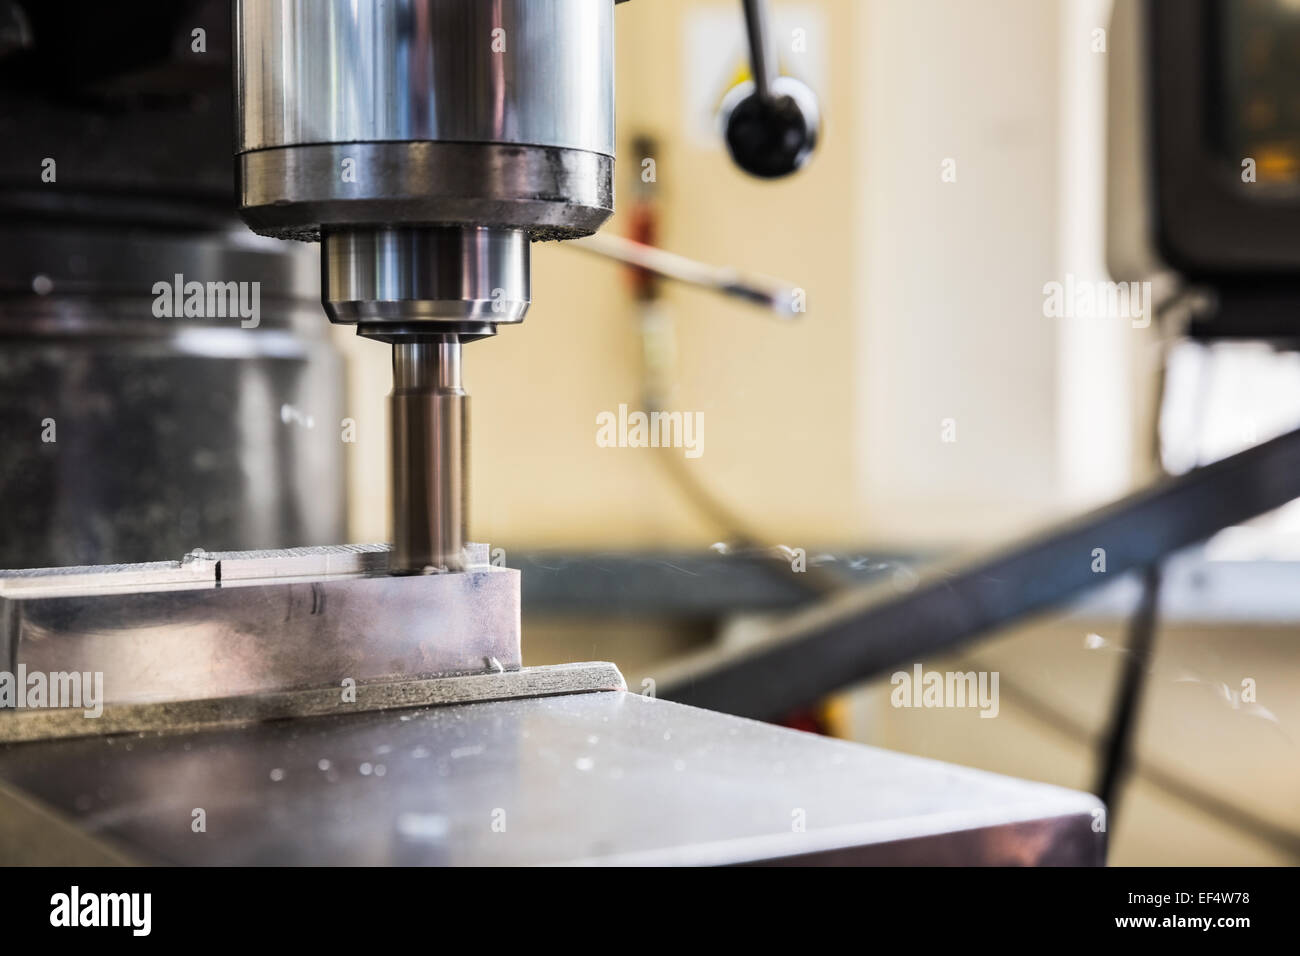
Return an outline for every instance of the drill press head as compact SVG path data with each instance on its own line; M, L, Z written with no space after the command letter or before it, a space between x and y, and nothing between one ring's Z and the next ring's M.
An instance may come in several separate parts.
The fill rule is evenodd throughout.
M612 214L614 149L613 0L410 0L357 4L351 0L237 0L235 8L238 169L241 215L252 229L266 235L322 242L322 301L331 322L356 325L358 333L394 346L394 390L391 396L394 570L460 569L464 542L466 397L460 381L460 343L494 334L498 325L521 322L530 304L530 242L591 235Z

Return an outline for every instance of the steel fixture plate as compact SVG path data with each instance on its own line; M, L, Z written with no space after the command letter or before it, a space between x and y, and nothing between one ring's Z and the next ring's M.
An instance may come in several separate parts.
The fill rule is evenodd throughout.
M623 692L612 691L262 723L251 727L159 736L101 737L0 747L0 782L72 822L88 839L87 858L101 859L106 845L139 862L233 865L397 864L526 865L549 864L734 864L772 862L1095 865L1104 862L1105 834L1098 829L1102 804L1090 795L790 730ZM204 810L204 832L192 828L196 807ZM5 814L0 813L0 853L4 847Z

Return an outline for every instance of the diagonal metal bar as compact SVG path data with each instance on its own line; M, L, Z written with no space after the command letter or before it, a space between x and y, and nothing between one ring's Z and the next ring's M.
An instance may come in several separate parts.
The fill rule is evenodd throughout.
M893 667L952 649L976 637L1061 604L1130 570L1146 567L1221 530L1300 498L1300 429L1189 473L1165 480L1090 513L988 553L927 569L914 585L902 590L895 582L848 588L774 621L754 643L741 648L719 648L690 657L659 678L659 695L678 702L759 718L774 718ZM1094 570L1103 556L1105 571Z

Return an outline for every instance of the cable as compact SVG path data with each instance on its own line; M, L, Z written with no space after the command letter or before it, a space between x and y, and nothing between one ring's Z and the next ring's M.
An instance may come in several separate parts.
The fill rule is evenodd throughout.
M1157 626L1157 615L1161 585L1161 572L1158 564L1153 564L1144 570L1141 596L1131 621L1128 648L1107 731L1101 740L1098 780L1094 792L1106 805L1112 821L1120 790L1128 771L1131 758L1131 743L1139 712Z

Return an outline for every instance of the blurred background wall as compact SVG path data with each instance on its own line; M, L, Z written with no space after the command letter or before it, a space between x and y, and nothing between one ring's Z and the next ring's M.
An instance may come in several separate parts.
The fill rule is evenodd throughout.
M1102 339L1043 316L1043 284L1066 275L1100 276L1103 258L1105 56L1090 53L1091 29L1106 22L1106 0L1063 3L1034 0L824 0L779 4L785 34L805 29L806 49L783 43L782 67L817 81L827 119L821 151L807 172L778 184L755 181L733 168L712 129L699 130L697 101L716 102L744 72L739 16L732 2L658 1L624 6L618 17L620 189L625 200L642 168L634 141L653 136L663 246L683 254L786 278L807 291L807 312L799 322L781 324L747 307L670 284L665 296L675 327L677 367L670 407L705 412L707 453L690 463L695 476L776 539L795 545L880 540L972 541L1041 519L1068 503L1110 496L1134 481L1133 432L1147 426L1128 362L1147 345L1116 320ZM644 452L596 446L595 415L625 402L637 408L641 358L635 308L618 268L556 244L536 248L534 306L525 324L467 353L475 435L473 526L478 536L522 548L553 543L639 546L713 541L719 531L689 507ZM359 441L351 450L356 536L384 536L384 403L388 356L340 331L353 363ZM703 63L696 48L721 25L730 28ZM954 422L957 441L943 441L947 420ZM626 231L624 214L605 228ZM717 74L726 80L699 92Z
M634 0L618 10L619 189L626 200L643 163L633 143L652 136L663 247L690 256L785 278L807 290L807 314L789 323L687 288L665 287L677 355L667 407L705 413L704 455L683 465L771 546L936 552L987 544L1119 494L1153 477L1153 400L1162 347L1154 329L1134 329L1127 319L1062 320L1044 317L1045 282L1104 278L1106 118L1107 0L802 0L776 3L782 66L816 85L827 118L821 151L807 171L778 185L751 181L733 167L700 112L744 74L738 3ZM693 506L654 456L681 451L597 447L596 414L641 404L642 358L636 308L619 268L558 244L535 249L533 308L524 324L466 349L466 380L472 396L472 536L512 550L704 549L731 531ZM1290 735L1300 716L1293 625L1173 622L1160 631L1157 668L1142 716L1140 770L1112 836L1112 863L1293 863L1300 854L1300 762ZM926 668L987 667L1003 673L1004 697L1000 718L890 708L886 682L842 699L840 731L870 743L1087 789L1095 772L1092 740L1103 724L1123 651L1123 614L1060 615ZM650 621L542 619L525 612L525 653L531 662L602 658L622 664L633 687L681 648L712 638L711 630ZM337 333L348 354L358 441L349 447L354 540L385 539L387 349ZM1262 678L1273 720L1253 720L1214 695L1251 674ZM1190 802L1178 790L1189 778L1210 801ZM626 232L626 204L607 229ZM1260 828L1230 819L1241 807Z

